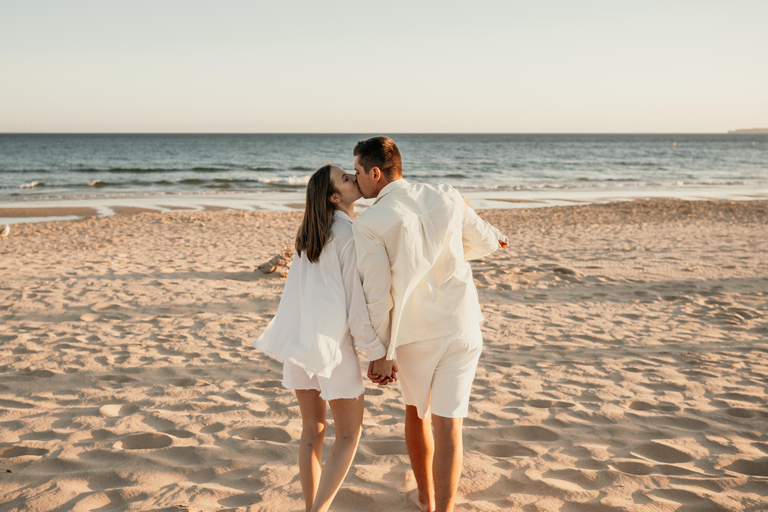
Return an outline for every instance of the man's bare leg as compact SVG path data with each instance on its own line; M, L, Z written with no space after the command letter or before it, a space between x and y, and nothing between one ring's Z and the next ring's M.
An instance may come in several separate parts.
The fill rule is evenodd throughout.
M435 512L449 512L453 511L463 464L463 441L462 436L463 418L447 418L432 414L432 421L435 431L434 473L435 501Z
M418 499L424 512L433 512L435 508L435 499L433 475L433 459L435 451L435 446L430 419L422 419L418 417L417 407L410 405L406 405L405 432L405 439L412 467L418 488Z

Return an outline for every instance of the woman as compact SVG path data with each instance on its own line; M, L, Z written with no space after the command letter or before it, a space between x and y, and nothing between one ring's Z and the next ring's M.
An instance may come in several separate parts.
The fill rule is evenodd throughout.
M361 197L354 175L347 174L341 168L328 164L314 173L308 183L304 216L296 238L296 254L291 265L277 313L262 335L253 345L284 363L283 387L295 390L302 417L303 428L299 451L300 476L307 512L327 511L350 467L361 435L364 406L364 387L358 359L353 342L373 361L386 355L386 350L371 326L357 269L351 217L355 201ZM330 406L335 423L336 438L322 469L322 447L326 426L326 400Z

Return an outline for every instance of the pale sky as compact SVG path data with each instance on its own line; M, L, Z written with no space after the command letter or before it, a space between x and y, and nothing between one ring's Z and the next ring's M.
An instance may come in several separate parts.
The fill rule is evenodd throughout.
M66 0L0 0L0 132L334 132L357 133L474 132L533 133L718 133L737 128L768 127L768 1L647 0L453 1L324 1Z

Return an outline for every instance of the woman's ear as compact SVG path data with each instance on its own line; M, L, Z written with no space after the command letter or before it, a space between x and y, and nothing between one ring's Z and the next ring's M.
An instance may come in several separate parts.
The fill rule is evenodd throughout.
M331 203L335 204L339 204L341 201L341 197L340 193L336 192L334 192L330 197L329 199Z

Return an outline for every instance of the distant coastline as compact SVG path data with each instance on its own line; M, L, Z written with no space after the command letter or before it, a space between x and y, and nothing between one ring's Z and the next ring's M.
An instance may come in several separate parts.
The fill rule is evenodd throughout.
M730 134L768 134L768 128L752 128L750 129L743 129L731 130L726 133Z

